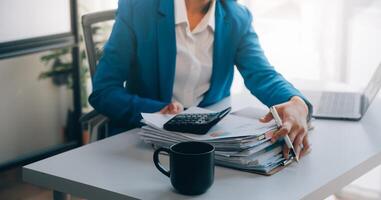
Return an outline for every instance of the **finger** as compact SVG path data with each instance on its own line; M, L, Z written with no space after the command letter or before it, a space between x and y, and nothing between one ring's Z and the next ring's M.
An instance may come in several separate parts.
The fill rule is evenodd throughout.
M301 145L305 136L304 132L300 132L296 137L293 143L295 149L296 155L298 158L299 160L301 152L302 148L301 150Z
M308 154L311 150L311 144L309 142L308 136L306 135L303 140L303 148L301 152L300 157L302 157Z
M296 137L295 141L293 141L294 146L298 149L296 151L298 158L300 158L301 150L303 149L302 146L304 139L307 135L307 128L306 130L305 126L301 126L301 128L299 128L297 137Z
M178 106L175 104L173 104L172 114L177 114L178 112Z
M289 134L292 126L291 127L291 123L287 122L285 122L280 129L273 134L272 140L273 142L278 140L280 138L284 137L284 136Z
M290 132L289 135L290 140L293 144L295 140L295 139L297 136L298 135L298 131L297 131L296 127L293 127Z
M160 111L161 114L167 114L168 112L168 106L165 107L161 110Z
M284 145L283 150L283 155L285 159L289 159L289 153L290 149L286 146L288 145Z
M177 104L173 103L172 104L172 110L170 110L170 114L178 114L179 113L179 109Z
M301 127L298 123L294 122L296 123L293 123L293 125L289 134L290 141L294 144L294 140L295 141L297 136L300 134L305 134L305 130L306 129L302 128Z
M292 142L296 145L297 145L301 146L304 140L304 138L307 134L306 128L302 127L304 128L299 128L299 129L297 133L297 138L296 136L295 141Z
M311 147L307 148L309 149L303 148L300 155L300 158L302 158L309 154L312 150L312 148Z
M182 104L177 102L178 112L183 112L184 110L184 108Z
M183 106L179 103L176 104L177 109L177 113L175 114L181 113L183 110Z
M266 123L270 122L273 118L272 114L270 113L272 112L268 112L264 117L260 118L260 122L265 123Z
M174 104L175 103L170 103L168 106L168 111L171 113L173 113L176 108Z
M303 148L301 152L301 155L300 156L302 157L309 153L311 150L311 144L309 142L308 136L307 134L303 141Z
M289 132L287 129L283 128L275 132L274 133L271 140L273 142L279 141L278 140L286 135L288 135L288 131Z
M275 133L275 131L270 131L266 133L265 136L266 139L271 139Z
M166 110L162 113L162 114L166 115L171 114L168 109Z

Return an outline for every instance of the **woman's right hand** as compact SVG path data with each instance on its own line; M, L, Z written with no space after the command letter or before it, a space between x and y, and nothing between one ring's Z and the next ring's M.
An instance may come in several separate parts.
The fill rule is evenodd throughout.
M161 114L177 114L181 113L184 109L183 105L180 103L176 101L175 101L171 103L166 106L161 110L160 111Z

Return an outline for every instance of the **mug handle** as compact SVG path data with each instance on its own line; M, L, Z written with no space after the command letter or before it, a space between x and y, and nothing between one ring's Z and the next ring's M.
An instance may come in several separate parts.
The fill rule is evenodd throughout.
M159 156L160 152L162 152L163 151L168 153L169 155L170 153L170 151L168 149L164 148L160 148L156 150L155 151L153 155L153 157L154 163L157 169L165 175L169 177L170 177L170 171L164 168L160 162L159 160Z

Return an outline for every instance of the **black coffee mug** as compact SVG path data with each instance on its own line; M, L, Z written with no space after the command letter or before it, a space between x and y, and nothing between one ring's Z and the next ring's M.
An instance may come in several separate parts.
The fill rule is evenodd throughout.
M158 170L167 176L170 177L172 185L179 193L189 195L196 195L204 193L210 188L214 181L214 153L215 149L211 144L200 142L183 142L172 145L169 149L164 148L160 148L155 151L153 157L154 163ZM159 160L159 153L163 151L166 152L170 155L170 170L165 169L161 164Z

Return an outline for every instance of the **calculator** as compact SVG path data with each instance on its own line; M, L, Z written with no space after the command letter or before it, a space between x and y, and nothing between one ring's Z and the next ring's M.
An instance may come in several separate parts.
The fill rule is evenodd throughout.
M170 131L180 132L185 133L189 133L201 135L205 134L215 125L231 111L230 107L220 112L208 113L199 113L185 114L187 113L177 115L164 124L164 129Z

